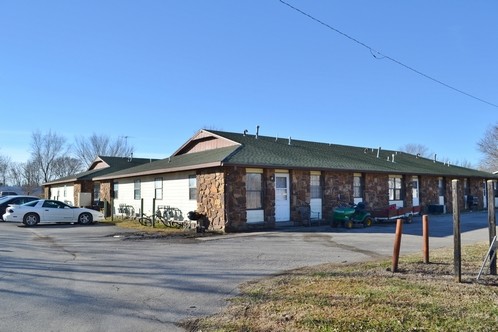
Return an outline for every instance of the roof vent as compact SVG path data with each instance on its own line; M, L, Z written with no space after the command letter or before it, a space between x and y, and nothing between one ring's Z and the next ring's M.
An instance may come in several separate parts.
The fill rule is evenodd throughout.
M130 153L130 155L127 161L130 162L133 160L133 153L134 152Z
M418 159L420 157L420 153L417 153L416 158Z
M243 136L247 136L245 135L249 132L248 131L246 128L243 133Z
M434 158L433 162L436 163L437 158L437 154L434 154Z
M292 140L290 136L289 135L288 145L291 145L291 140Z
M259 131L259 127L261 126L257 125L255 138L258 139Z
M392 155L392 163L396 162L394 161L395 157L395 156L394 152Z
M381 157L380 156L381 147L379 147L377 151L377 158Z

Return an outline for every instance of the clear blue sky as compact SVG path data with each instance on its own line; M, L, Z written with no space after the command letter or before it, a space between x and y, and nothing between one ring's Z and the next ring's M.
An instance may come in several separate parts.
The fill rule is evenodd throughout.
M421 76L386 58L375 58L368 49L286 6L277 0L196 0L146 0L142 1L112 0L1 0L0 5L0 112L2 116L0 152L16 161L26 161L29 157L31 134L38 129L43 133L52 130L72 142L75 137L105 134L114 139L127 135L137 157L166 158L201 128L253 133L260 124L260 135L360 146L396 149L409 143L425 145L440 158L477 163L482 156L476 146L487 128L498 121L498 108L461 94ZM456 88L498 105L498 1L328 1L287 0L291 4L381 53Z

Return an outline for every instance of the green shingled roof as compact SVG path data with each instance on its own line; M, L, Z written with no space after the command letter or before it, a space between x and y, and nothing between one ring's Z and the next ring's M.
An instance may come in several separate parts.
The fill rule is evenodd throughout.
M64 177L46 183L43 185L50 185L66 183L78 181L88 180L92 180L95 176L101 176L128 168L131 168L145 163L149 163L158 159L133 158L121 157L116 157L100 156L95 159L100 160L106 163L109 167L92 169L72 175Z
M225 165L233 165L250 167L347 171L398 174L405 174L465 177L498 178L494 174L456 166L401 152L374 148L349 146L273 137L249 135L220 131L202 130L204 137L208 135L232 142L232 146L197 152L183 154L183 150L168 158L95 178L94 180L109 179L203 168Z
M493 174L457 166L397 151L372 148L341 145L271 137L239 134L216 131L210 132L241 144L241 148L224 160L224 164L254 165L254 166L282 168L300 168L322 170L345 170L361 172L375 172L405 174L420 174L444 176L483 177L487 178L495 177Z

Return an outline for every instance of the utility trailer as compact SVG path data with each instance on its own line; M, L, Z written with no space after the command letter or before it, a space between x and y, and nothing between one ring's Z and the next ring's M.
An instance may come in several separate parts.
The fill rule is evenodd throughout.
M397 207L395 203L387 207L383 208L371 209L370 213L375 222L379 223L386 222L392 222L398 219L403 219L406 223L411 223L414 215L420 215L420 206L408 207Z

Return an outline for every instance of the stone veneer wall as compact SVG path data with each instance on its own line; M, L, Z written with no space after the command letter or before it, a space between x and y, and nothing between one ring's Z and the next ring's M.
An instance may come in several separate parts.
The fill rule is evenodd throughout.
M483 183L482 179L470 179L469 184L470 191L470 195L475 196L479 198L479 203L477 207L477 209L483 209L484 207L483 194Z
M75 205L76 206L78 202L77 197L78 199L78 194L82 192L82 186L81 182L76 182L78 183L74 183L73 188L74 186L74 194L73 201Z
M292 170L290 174L291 212L291 220L300 220L301 216L300 217L298 208L310 203L310 179L311 181L310 171L298 170Z
M331 219L333 209L341 203L348 203L353 201L353 173L345 172L322 172L323 186L323 213L324 219Z
M419 190L421 210L422 211L427 213L428 205L439 204L438 180L438 177L432 176L420 176L419 179L420 188ZM447 202L447 199L444 200Z
M275 227L275 184L273 179L275 178L275 171L272 169L263 169L263 204L265 223L265 227L271 228Z
M244 168L236 167L227 167L225 170L225 183L226 203L225 205L227 222L226 231L232 231L245 229L247 220L246 213L246 199L245 176L246 173Z
M100 200L104 202L104 207L105 209L104 213L105 217L109 217L111 214L111 185L112 185L110 181L100 182Z
M412 182L412 175L406 175L403 177L404 191L404 207L412 208L413 206L413 201Z
M366 203L368 207L373 208L380 208L385 207L389 205L389 191L388 184L389 174L364 174L364 198Z
M208 170L203 170L197 174L197 187L198 191L197 196L198 197L197 204L198 205L197 212L198 212L206 216L209 221L209 229L218 230L225 230L225 173L219 169L214 170L210 169Z

